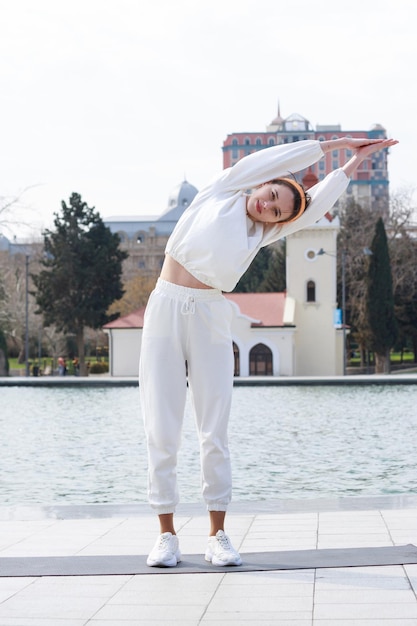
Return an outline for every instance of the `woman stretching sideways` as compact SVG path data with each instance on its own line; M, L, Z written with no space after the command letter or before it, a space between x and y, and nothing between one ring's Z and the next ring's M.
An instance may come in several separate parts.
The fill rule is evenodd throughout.
M350 177L362 162L375 152L396 145L395 139L345 138L327 141L307 140L269 147L244 157L232 167L223 171L199 192L179 220L167 243L162 271L146 308L141 351L139 378L142 409L148 449L148 493L150 505L159 517L160 534L147 560L148 566L173 567L182 559L174 522L174 513L179 500L176 476L177 455L180 445L188 379L199 439L202 493L208 510L210 525L205 559L217 566L240 565L243 561L224 530L225 517L232 493L231 468L227 432L233 385L234 362L231 331L232 307L222 293L231 291L261 248L314 223L329 211L348 186ZM326 153L335 150L350 150L354 154L343 166L333 171L306 193L292 175L314 164Z

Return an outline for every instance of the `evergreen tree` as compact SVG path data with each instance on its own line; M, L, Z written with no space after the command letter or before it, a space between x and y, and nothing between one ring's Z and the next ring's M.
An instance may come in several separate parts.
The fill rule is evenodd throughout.
M286 288L286 263L285 240L279 242L280 245L272 248L268 267L265 273L259 288L259 292L283 292Z
M254 293L265 292L285 291L285 247L281 245L279 246L270 246L261 248L248 269L240 279L234 290L236 292Z
M37 275L32 276L36 289L34 293L39 310L43 313L45 326L54 325L58 331L75 335L81 375L85 375L84 328L89 327L95 329L118 317L118 313L108 315L108 309L112 302L121 298L123 294L121 278L123 261L128 255L119 248L120 238L106 227L98 212L88 207L79 194L73 192L68 205L62 200L62 215L55 214L54 225L56 230L47 230L44 235L45 258L42 262L43 270Z
M249 267L238 282L234 290L235 292L254 293L260 291L260 285L262 282L268 269L272 253L270 247L262 247Z
M9 372L9 364L7 352L7 348L6 339L4 333L0 327L0 376L8 376Z
M394 301L390 261L387 238L383 221L380 217L376 223L375 232L371 246L372 255L369 260L367 294L367 306L370 342L370 347L375 353L376 373L389 372L390 366L389 352L395 343L398 331L394 311Z

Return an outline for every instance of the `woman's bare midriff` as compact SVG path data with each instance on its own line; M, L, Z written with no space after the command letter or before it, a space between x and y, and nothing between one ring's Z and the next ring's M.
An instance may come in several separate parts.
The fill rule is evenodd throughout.
M211 287L199 281L193 276L180 264L168 255L166 255L164 261L161 272L160 278L168 282L189 288L204 289L211 289Z

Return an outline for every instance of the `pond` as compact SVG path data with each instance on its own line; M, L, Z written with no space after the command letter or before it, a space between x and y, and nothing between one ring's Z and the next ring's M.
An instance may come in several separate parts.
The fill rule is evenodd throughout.
M416 453L417 445L417 385L393 386L341 386L235 387L229 431L234 483L233 500L254 500L356 496L368 496L417 493ZM137 387L102 388L4 387L0 389L0 505L47 504L146 503L146 449ZM187 402L178 474L182 502L200 502L198 445L190 406Z

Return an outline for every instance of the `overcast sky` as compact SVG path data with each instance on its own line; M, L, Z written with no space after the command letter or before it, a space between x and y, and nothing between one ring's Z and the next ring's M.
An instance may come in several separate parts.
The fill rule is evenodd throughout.
M415 0L351 0L343 3L329 0L135 0L0 0L0 196L16 195L26 188L23 201L32 207L29 218L36 229L51 225L53 215L75 190L105 218L112 215L146 215L163 213L171 190L185 178L199 189L222 167L222 144L228 133L264 131L276 114L279 101L282 117L298 112L313 124L341 124L343 130L369 130L376 122L401 143L390 151L389 166L391 190L416 186L417 102L415 79L417 52L414 15Z

